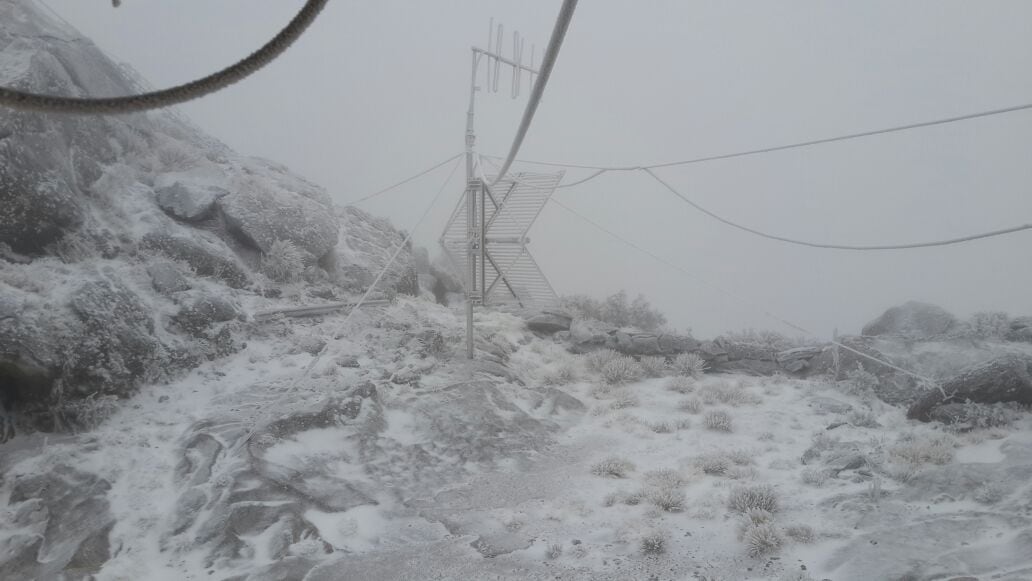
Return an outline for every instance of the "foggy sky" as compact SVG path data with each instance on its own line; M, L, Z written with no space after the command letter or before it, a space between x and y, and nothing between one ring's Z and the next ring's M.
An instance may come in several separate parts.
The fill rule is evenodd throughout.
M1024 1L729 2L584 0L580 4L520 158L601 165L654 163L782 144L1032 102L1032 3ZM762 314L767 310L826 336L835 328L852 333L887 307L912 298L935 302L962 316L981 309L1032 315L1032 234L1024 233L958 246L923 250L855 253L794 247L753 237L703 217L640 173L610 174L558 194L558 198L600 223L737 296L713 290L610 239L555 207L546 208L532 234L532 250L559 293L603 295L620 289L648 295L679 330L690 326L699 337L748 326L790 331ZM199 125L242 153L274 159L324 186L342 203L388 185L462 150L470 70L470 44L485 45L490 16L535 42L541 55L560 1L334 0L305 37L272 66L228 90L182 108ZM786 236L846 244L894 243L958 236L1032 221L1032 111L785 152L661 170L661 175L701 204L752 227ZM301 5L301 0L128 0L115 10L106 1L49 0L49 4L115 58L132 64L160 88L225 66L258 47L283 26ZM478 95L478 151L504 156L529 92L512 101L504 73L501 93ZM440 185L450 168L361 206L409 230ZM462 189L460 168L445 198L417 234L417 241L432 247ZM588 175L585 170L569 170L570 179Z

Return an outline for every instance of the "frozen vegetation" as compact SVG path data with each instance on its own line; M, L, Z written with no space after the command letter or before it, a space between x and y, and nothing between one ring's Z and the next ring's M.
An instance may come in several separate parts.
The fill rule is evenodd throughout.
M407 248L374 295L385 303L359 311L345 323L341 315L254 318L260 311L356 299L403 238L388 222L353 208L334 208L327 193L273 162L243 158L170 113L75 121L0 114L0 571L0 579L153 580L694 579L719 580L1028 579L1032 574L1032 319L987 311L962 321L935 306L912 302L894 307L842 343L891 367L837 348L750 329L706 341L664 330L665 319L644 300L569 298L570 314L477 310L474 362L463 358L464 325L453 278L421 249ZM129 91L130 78L89 43L24 3L0 0L0 84L102 94ZM936 380L928 386L895 367Z

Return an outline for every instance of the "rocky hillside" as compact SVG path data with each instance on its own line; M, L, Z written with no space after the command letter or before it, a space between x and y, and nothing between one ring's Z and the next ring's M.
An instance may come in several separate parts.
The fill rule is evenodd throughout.
M171 111L110 117L46 115L0 110L0 399L5 437L15 428L57 430L77 427L83 406L128 394L142 382L171 378L203 362L238 350L251 311L278 305L343 299L365 289L402 239L390 224L353 208L334 208L326 191L276 163L238 155ZM113 62L77 32L51 19L31 0L0 1L0 85L47 93L89 96L122 95L140 89L130 68ZM416 293L411 252L406 248L380 290Z

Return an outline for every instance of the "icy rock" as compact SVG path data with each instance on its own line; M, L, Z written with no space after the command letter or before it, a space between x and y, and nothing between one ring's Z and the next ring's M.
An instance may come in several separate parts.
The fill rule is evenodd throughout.
M720 345L713 341L705 341L700 346L697 352L705 361L713 363L722 363L728 361L728 352Z
M159 206L169 215L177 219L190 222L195 222L205 220L213 214L216 202L219 198L228 194L226 190L216 187L176 182L169 186L156 190L156 199Z
M746 360L765 361L774 361L775 351L762 345L732 341L725 338L719 338L714 342L727 352L728 361Z
M827 397L820 396L810 399L810 405L816 409L821 413L827 413L842 414L847 413L853 409L852 405L842 401Z
M1027 406L1032 404L1032 357L1021 355L1006 355L968 368L960 374L941 384L941 390L936 388L930 389L908 409L907 417L927 422L931 420L931 411L944 403L969 401L977 403L991 403L1014 402Z
M552 334L562 331L569 331L572 320L572 316L567 314L554 311L544 311L529 318L526 322L527 328L532 331L544 334Z
M823 351L824 347L815 346L810 347L802 347L790 349L779 352L775 355L775 360L781 368L791 373L799 373L808 369L811 365L811 361Z
M711 366L712 371L716 372L734 374L739 374L757 377L764 377L774 375L780 371L780 367L774 362L770 360L744 359L737 359L726 362L716 363Z
M224 245L220 246L199 237L190 237L157 232L145 234L142 240L142 245L146 249L158 252L174 260L181 260L189 264L199 275L215 277L224 281L233 288L241 288L251 283L250 277L245 269Z
M76 380L71 387L82 393L94 392L124 394L136 386L158 355L159 342L154 338L155 325L150 312L131 289L120 283L102 279L83 283L70 297L70 307L83 324L83 334L75 344L71 361L74 366Z
M19 477L15 480L10 497L11 506L26 502L36 502L36 520L46 519L38 552L31 561L17 563L20 572L10 563L1 560L12 556L7 551L0 553L0 569L13 578L28 578L49 579L62 578L62 572L73 578L82 578L96 572L109 557L108 534L115 521L105 495L111 488L108 482L94 475L85 473L65 465L59 465L46 473Z
M232 193L220 199L218 205L225 217L228 230L242 242L267 253L277 241L289 241L310 256L308 262L313 262L332 251L338 241L338 222L329 207L300 194L283 189L261 187L256 184L251 189Z
M914 339L925 339L944 334L958 324L955 317L943 308L931 304L914 301L910 301L901 305L892 307L875 320L865 325L861 334L867 336L890 335L896 335Z
M175 322L183 329L194 334L203 331L216 323L232 320L237 316L238 312L235 306L224 298L210 294L204 294L195 299L192 303L181 309L174 318Z
M1016 341L1032 343L1032 317L1017 317L1011 321L1010 330L1006 338L1010 341Z
M300 350L311 355L318 355L323 349L327 343L324 338L312 335L307 335L298 339L297 345Z
M174 293L189 290L191 286L188 280L180 273L178 268L172 262L162 261L149 265L147 271L151 278L151 282L154 289L158 292L164 295L170 295Z

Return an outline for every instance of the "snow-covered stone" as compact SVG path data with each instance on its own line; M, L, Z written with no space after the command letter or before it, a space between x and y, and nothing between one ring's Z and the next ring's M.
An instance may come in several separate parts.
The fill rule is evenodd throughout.
M164 295L170 295L174 293L189 290L192 286L174 263L166 261L160 261L152 264L147 267L147 271L151 278L151 282L154 289L158 292Z
M152 232L145 235L142 240L143 248L160 254L172 259L182 261L190 265L198 275L211 276L220 279L233 288L241 288L251 283L251 278L247 270L231 252L226 248L203 238L162 232Z
M1032 357L1021 355L1011 355L998 358L969 368L955 377L941 384L940 388L928 389L924 395L909 408L907 414L909 418L928 422L931 418L931 411L941 404L953 402L997 403L1012 402L1028 406L1032 405Z
M926 339L947 333L957 325L957 321L955 317L943 308L931 304L914 301L910 301L901 305L892 307L875 320L865 325L862 332L863 336L897 335L913 339Z
M168 214L173 217L188 222L194 222L204 220L213 214L216 202L219 198L228 194L227 190L214 186L209 186L180 182L176 182L171 185L157 189L155 193L158 205Z
M550 311L546 311L534 315L529 318L526 323L528 328L533 331L546 334L552 334L562 331L568 331L572 322L572 317L564 313Z

